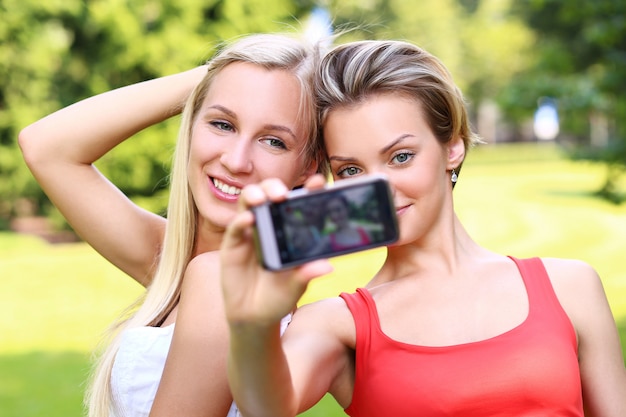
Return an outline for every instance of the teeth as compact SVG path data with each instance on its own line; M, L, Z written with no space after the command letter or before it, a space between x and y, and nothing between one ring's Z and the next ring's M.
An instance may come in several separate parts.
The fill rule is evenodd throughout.
M219 180L214 178L213 181L215 187L221 191L227 194L232 195L238 195L241 193L241 189L233 186L230 186L224 183Z

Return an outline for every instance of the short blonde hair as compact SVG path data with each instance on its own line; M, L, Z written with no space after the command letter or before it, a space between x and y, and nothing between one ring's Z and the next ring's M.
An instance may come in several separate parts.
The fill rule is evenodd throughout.
M426 121L437 139L443 144L459 137L463 140L466 150L481 141L471 128L463 94L454 82L450 73L439 59L416 45L403 41L381 40L369 40L352 42L337 46L326 54L322 59L315 80L316 93L322 126L329 112L337 108L359 104L368 98L378 94L393 93L414 99L421 103Z

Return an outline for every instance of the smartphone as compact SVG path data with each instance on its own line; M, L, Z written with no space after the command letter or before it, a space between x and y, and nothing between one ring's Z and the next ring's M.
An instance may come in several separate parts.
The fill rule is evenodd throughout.
M254 207L255 223L254 234L258 257L263 267L269 270L284 270L317 259L337 256L391 244L397 241L399 234L395 208L389 184L383 175L365 175L352 179L340 180L322 189L313 191L302 189L291 191L286 200L279 202L270 202Z

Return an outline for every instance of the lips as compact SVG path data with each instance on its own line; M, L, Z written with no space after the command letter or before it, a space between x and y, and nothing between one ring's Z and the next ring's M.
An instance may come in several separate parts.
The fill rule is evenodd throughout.
M410 206L411 205L405 205L403 206L396 206L396 214L397 216L401 216Z
M233 196L238 196L241 192L241 188L226 184L223 182L215 178L212 178L213 185L220 191L225 194Z

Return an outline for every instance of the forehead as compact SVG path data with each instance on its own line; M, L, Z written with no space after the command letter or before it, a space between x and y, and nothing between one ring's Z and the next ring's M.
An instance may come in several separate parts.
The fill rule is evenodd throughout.
M432 134L431 130L424 117L421 105L417 100L400 95L385 94L370 97L356 105L344 106L334 109L328 113L323 128L325 145L329 153L359 150L366 151L374 148L378 149L387 143L407 134L419 137Z
M279 69L268 69L261 66L249 63L231 63L217 73L208 89L204 104L205 107L218 104L231 110L239 117L256 115L256 119L263 119L266 123L295 125L298 119L301 97L301 86L296 76L287 70Z
M234 62L225 66L216 73L213 86L231 82L230 87L244 86L249 87L257 85L261 91L266 86L275 88L282 85L289 89L299 87L298 81L293 73L285 69L279 68L267 68L263 66L248 62Z

